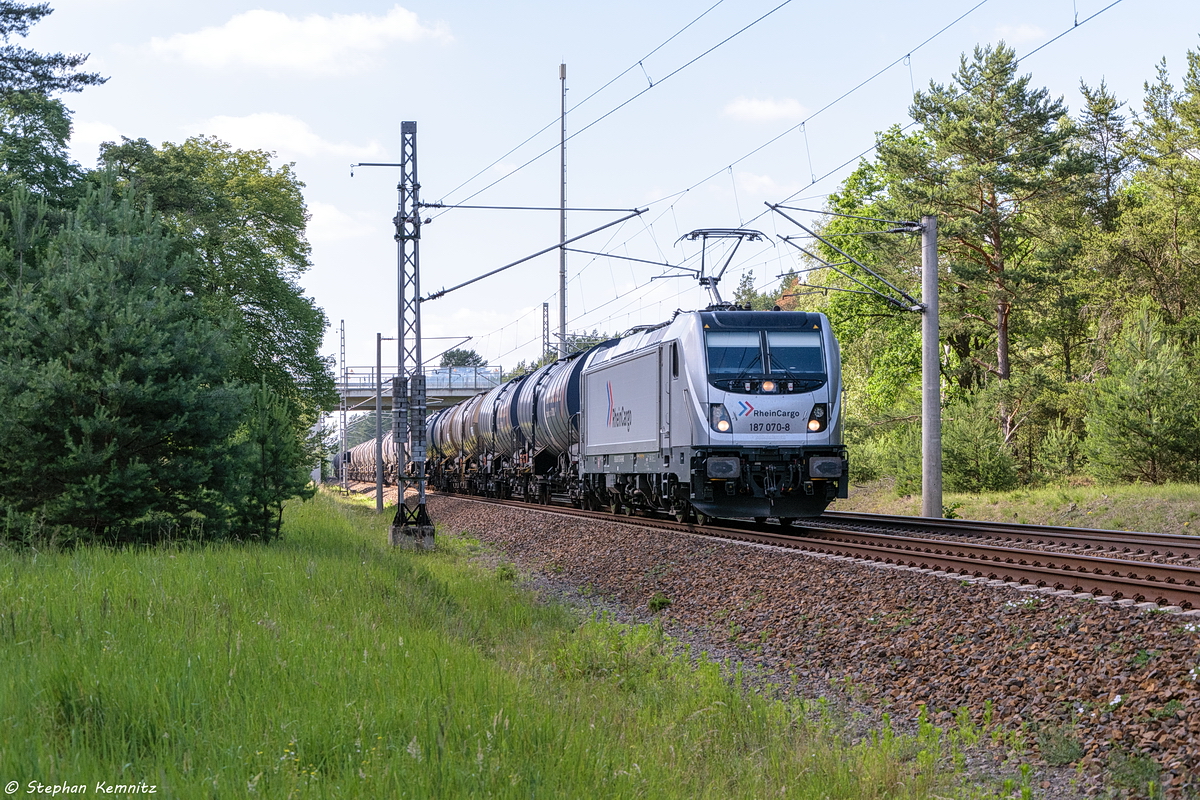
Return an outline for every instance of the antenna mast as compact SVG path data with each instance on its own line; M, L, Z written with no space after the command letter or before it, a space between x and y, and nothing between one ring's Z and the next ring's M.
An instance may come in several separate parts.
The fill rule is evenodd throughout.
M558 353L559 357L565 357L567 353L566 322L566 241L566 169L565 128L566 64L562 62L560 66L561 98L560 123L560 262L559 289L559 334Z

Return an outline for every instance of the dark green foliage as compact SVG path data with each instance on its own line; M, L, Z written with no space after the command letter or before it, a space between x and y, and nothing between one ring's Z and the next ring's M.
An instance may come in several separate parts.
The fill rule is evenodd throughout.
M1005 446L994 413L997 404L990 394L985 392L947 408L943 420L943 485L948 491L963 492L999 491L1014 488L1017 483L1017 470L1012 455Z
M966 54L951 82L918 94L911 111L920 128L909 134L897 126L879 136L878 158L862 164L829 199L828 210L882 219L916 219L931 212L939 216L945 487L973 491L1065 478L1086 469L1101 480L1188 480L1200 478L1200 414L1187 394L1200 372L1194 353L1200 340L1200 160L1200 53L1189 51L1183 80L1173 84L1164 61L1147 87L1142 110L1128 126L1124 106L1106 87L1081 85L1081 108L1073 121L1063 103L1018 74L1014 52L1002 44ZM901 441L919 405L918 320L868 294L818 293L796 281L783 295L789 304L826 311L843 341L848 440L866 472L893 476L902 495L919 487L917 440ZM870 223L831 217L822 228L842 247L893 283L917 296L920 259L912 237L862 234ZM810 284L861 291L864 287L829 269L807 273ZM1150 334L1129 313L1146 296L1161 316L1158 333ZM844 266L865 284L883 288L855 266ZM827 246L817 246L826 261L844 260ZM1141 345L1127 340L1141 326Z
M69 159L68 146L72 129L69 112L60 101L33 92L13 92L0 95L0 193L8 193L19 183L59 207L76 198L75 185L82 175L81 169Z
M172 255L172 242L154 215L117 200L104 187L91 190L58 230L51 233L36 220L43 215L27 191L15 191L0 207L3 270L8 279L0 299L0 365L0 464L0 504L15 513L51 526L68 526L82 536L121 540L129 524L149 518L179 523L193 511L210 517L214 532L221 521L230 464L227 444L240 419L246 393L229 382L233 352L228 343L228 321L213 315L183 289L187 263Z
M488 361L475 351L471 349L456 349L447 350L444 354L443 352L439 367L455 367L464 366L468 367L477 366L486 366Z
M284 502L293 497L310 498L316 491L310 483L310 450L298 436L294 422L294 412L287 400L281 397L263 381L253 395L240 443L239 486L244 490L237 502L237 535L268 541L280 535Z
M1114 223L1115 235L1107 242L1112 254L1102 265L1126 298L1151 297L1172 324L1200 315L1197 299L1200 295L1200 163L1195 154L1200 151L1200 52L1190 52L1183 88L1178 90L1171 84L1165 61L1159 65L1157 82L1148 84L1142 114L1137 117L1132 144L1142 165L1120 195L1120 218Z
M49 3L28 4L9 0L0 0L0 37L5 42L0 48L0 93L29 92L46 95L56 92L77 92L87 86L103 84L107 79L96 73L85 73L76 71L87 59L87 55L42 54L10 43L14 36L25 37L30 27L52 12Z
M1110 350L1109 374L1097 381L1087 411L1088 448L1091 473L1104 480L1143 481L1156 484L1172 480L1195 480L1200 478L1200 400L1195 389L1199 375L1185 360L1181 347L1167 337L1161 318L1147 301L1128 321Z
M9 43L50 12L49 6L0 1L0 255L0 444L0 511L4 540L149 541L183 535L273 538L279 531L281 505L288 497L308 495L308 464L316 463L318 446L306 435L310 424L335 398L328 363L318 352L326 323L323 313L301 292L296 278L309 266L304 200L290 165L274 170L268 153L237 151L214 139L199 138L157 150L143 140L108 146L109 169L86 177L67 156L71 112L50 94L102 83L102 77L76 71L87 56L42 55Z
M741 276L738 287L734 294L733 303L754 310L771 310L777 305L777 293L767 292L759 293L754 286L754 275L748 271Z
M980 386L987 375L1004 381L1013 376L1013 345L1023 332L1022 310L1057 279L1058 270L1048 269L1033 242L1058 203L1067 202L1091 162L1075 156L1070 146L1074 132L1062 100L1052 100L1045 89L1032 88L1029 75L1018 76L1015 52L1001 43L998 47L977 47L971 59L964 55L952 85L931 84L928 93L917 93L911 114L923 131L907 137L896 133L880 138L879 153L891 205L909 219L932 213L939 217L939 249L950 270L943 294L944 334L963 370L960 385ZM1007 438L1018 423L1012 409L1002 408L997 415Z
M319 410L337 405L330 361L319 353L327 321L322 310L303 294L297 279L309 268L310 247L304 235L308 216L302 193L303 186L289 164L273 168L270 152L237 150L213 137L194 137L181 144L165 143L157 149L144 138L103 145L100 160L118 173L124 188L137 197L148 197L178 238L178 250L194 255L188 285L216 315L235 314L239 321L233 332L239 355L234 374L247 383L256 384L263 379L291 403L303 428L315 422Z

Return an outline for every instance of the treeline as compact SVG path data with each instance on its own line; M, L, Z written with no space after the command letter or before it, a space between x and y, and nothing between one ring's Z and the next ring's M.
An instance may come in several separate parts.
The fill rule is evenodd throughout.
M270 152L236 150L212 137L155 147L143 139L103 145L97 168L87 171L67 157L71 113L55 95L104 82L104 77L78 71L85 56L35 53L8 43L0 49L0 419L0 509L5 543L147 542L173 538L273 538L279 534L283 501L310 493L308 470L319 462L319 446L308 430L336 399L330 366L318 352L327 320L296 282L309 265L303 185L288 165L273 167ZM50 12L49 6L0 1L0 34L6 43Z
M828 198L827 211L879 220L918 220L929 213L938 217L945 483L952 491L1002 489L1083 475L1104 481L1196 481L1200 477L1200 373L1196 344L1200 334L1200 53L1189 52L1181 88L1174 85L1164 58L1137 111L1130 109L1104 86L1082 85L1077 113L1017 70L1016 54L1002 43L966 54L950 82L916 94L910 111L914 125L878 133L876 151ZM833 290L865 288L826 267L763 298L744 285L738 298L825 311L835 323L843 348L850 439L857 476L895 475L901 494L919 490L920 321L875 295ZM920 297L919 237L886 231L896 226L831 215L821 233L891 283ZM815 245L825 264L846 262L832 247ZM859 270L853 276L887 294L890 289Z

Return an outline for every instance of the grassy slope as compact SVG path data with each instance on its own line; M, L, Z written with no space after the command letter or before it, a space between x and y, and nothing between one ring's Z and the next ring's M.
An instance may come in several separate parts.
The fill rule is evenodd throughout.
M67 785L146 782L171 797L813 797L832 798L923 797L964 778L933 769L952 762L957 745L979 731L945 734L927 725L915 738L884 733L874 742L851 744L838 738L822 704L782 704L729 685L715 666L668 656L674 649L658 630L582 621L566 608L538 604L502 576L471 564L472 541L442 535L438 553L413 554L386 547L381 520L364 509L323 497L289 510L285 539L273 545L0 553L0 780Z
M1185 534L1200 533L1200 485L1170 485L1160 486L1138 485L1096 486L1085 483L976 495L944 493L943 505L962 518L1091 528ZM851 485L850 499L837 501L830 510L907 515L920 515L920 496L896 496L890 481L882 480L863 485Z

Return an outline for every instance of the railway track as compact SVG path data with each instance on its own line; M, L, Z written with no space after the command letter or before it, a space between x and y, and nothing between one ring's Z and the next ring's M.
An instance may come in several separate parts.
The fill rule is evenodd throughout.
M608 521L617 519L648 527L870 561L1069 592L1080 595L1187 609L1200 608L1200 567L1193 563L1200 554L1200 542L1183 536L987 523L959 520L932 520L864 514L831 514L785 527L772 523L730 520L703 526L644 516L615 517L611 513L461 495L468 500ZM1131 553L1139 558L1116 557Z
M826 512L821 518L803 522L806 527L833 527L863 530L921 530L925 535L978 538L982 540L1038 547L1054 547L1128 557L1178 561L1182 563L1200 562L1200 536L1119 531L964 520L942 520L860 513Z

